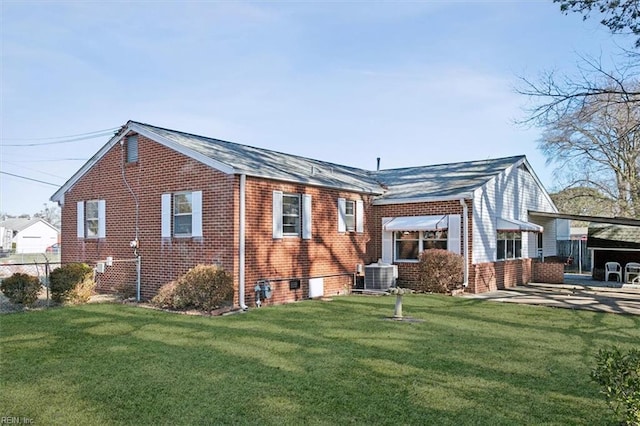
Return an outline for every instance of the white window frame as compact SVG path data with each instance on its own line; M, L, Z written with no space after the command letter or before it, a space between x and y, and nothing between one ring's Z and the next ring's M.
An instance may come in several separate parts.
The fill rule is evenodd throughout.
M287 193L283 193L282 200L282 223L283 231L282 229L283 236L288 237L299 237L301 234L301 224L302 220L301 209L301 198L300 194ZM287 203L287 199L291 200L295 199L295 203L289 203L294 206L297 213L286 212L285 205ZM289 224L285 225L285 218L294 218L294 225ZM285 231L285 227L294 226L294 231Z
M202 221L202 191L181 191L179 192L162 194L161 201L161 238L198 238L203 236ZM190 215L190 233L176 233L176 227L175 225L176 217L185 217ZM191 212L176 212L177 203L176 198L184 195L188 195Z
M301 237L306 240L312 239L312 196L308 194L285 193L282 191L273 191L272 210L272 233L273 239L282 239L283 237L292 238ZM298 215L289 215L286 217L298 217L297 232L284 233L284 219L285 215L283 205L284 197L298 197Z
M353 232L362 233L364 232L364 204L362 200L350 200L343 198L338 198L338 232L341 233ZM350 214L347 210L351 210Z
M516 231L498 230L497 233L496 258L497 261L501 261L519 259L523 258L522 253L522 247L523 235L522 231ZM502 255L500 252L500 242L504 240ZM509 242L512 246L512 255L509 256ZM517 246L519 241L519 247Z
M355 212L356 208L354 200L345 200L345 215L344 213L345 221L345 228L347 232L355 232L356 213Z
M440 230L426 231L413 231L409 230L403 231L396 231L392 233L393 237L393 258L395 262L418 262L420 254L425 250L425 241L433 241L444 242L446 246L442 249L448 250L450 244L448 234L448 229L438 229ZM417 240L415 238L409 241L417 241L418 244L418 256L415 258L398 258L398 253L397 244L399 240L396 238L398 233L409 232L418 232ZM430 238L426 238L426 235L432 232L440 233L440 238L434 239Z
M106 238L106 201L104 200L92 199L94 200L78 201L77 204L77 238L95 239ZM93 211L94 213L89 218L88 211ZM89 208L90 204L95 206L95 208Z

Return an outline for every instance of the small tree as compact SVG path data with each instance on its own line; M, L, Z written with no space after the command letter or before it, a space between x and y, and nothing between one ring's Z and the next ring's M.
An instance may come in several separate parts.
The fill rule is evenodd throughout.
M461 288L464 279L463 268L464 264L463 257L447 250L439 249L428 249L421 253L419 259L419 290L424 291L438 293L449 293L456 289Z
M37 277L28 275L23 273L14 273L13 275L3 280L0 285L0 289L11 302L16 304L31 305L36 302L41 286L39 279Z
M609 349L601 349L596 356L597 366L591 373L591 378L603 387L602 393L606 396L609 407L628 425L640 425L640 349L631 349L626 355L616 346Z

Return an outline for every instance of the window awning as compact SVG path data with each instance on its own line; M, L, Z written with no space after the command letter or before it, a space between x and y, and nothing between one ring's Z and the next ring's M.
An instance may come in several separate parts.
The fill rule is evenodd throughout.
M533 223L521 221L516 219L510 219L498 218L497 229L501 231L519 231L538 232L543 233L543 227L539 225Z
M438 215L436 216L422 216L400 217L394 218L383 226L384 231L426 231L442 229L448 229L448 219L446 215Z

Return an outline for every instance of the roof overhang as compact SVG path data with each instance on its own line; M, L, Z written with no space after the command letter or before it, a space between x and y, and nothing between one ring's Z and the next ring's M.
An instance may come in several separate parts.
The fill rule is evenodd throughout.
M563 219L580 221L597 223L601 223L634 226L640 226L640 220L638 219L615 217L617 218L596 216L578 215L559 213L532 211L531 210L527 213L531 216L559 219Z
M435 197L425 197L389 199L381 198L374 200L372 204L375 205L393 205L397 204L420 203L432 202L447 201L456 201L462 199L473 199L473 194L469 192L465 192L449 196Z
M448 215L436 215L434 216L421 216L399 217L394 218L382 226L384 231L431 231L441 229L448 229Z
M500 231L518 231L537 232L542 233L544 229L542 226L533 223L527 222L522 221L514 219L510 219L498 218L497 223L497 229Z

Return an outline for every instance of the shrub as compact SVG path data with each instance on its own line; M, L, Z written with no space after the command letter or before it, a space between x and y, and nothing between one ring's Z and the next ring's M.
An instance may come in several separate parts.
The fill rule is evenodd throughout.
M622 353L618 347L613 347L609 349L600 349L596 356L597 366L591 373L591 378L603 387L602 393L607 397L607 403L617 416L622 418L624 423L628 425L640 425L640 350L632 349L627 353Z
M441 249L428 249L421 253L419 259L419 290L437 293L448 293L456 289L461 288L463 281L463 257L449 251Z
M55 302L77 304L87 302L95 289L95 282L93 278L93 270L89 265L82 263L71 263L63 266L52 271L50 275L50 285L52 298Z
M151 303L156 306L165 309L170 309L175 308L174 297L177 285L177 281L173 281L166 284L161 287L156 295L152 298Z
M36 277L21 273L14 273L13 275L3 280L0 285L0 289L11 302L16 304L31 305L35 303L38 297L38 294L41 288L40 280Z
M213 265L197 265L175 281L164 285L152 300L155 305L165 308L181 309L192 308L205 311L211 311L230 301L233 296L233 279L224 269Z

